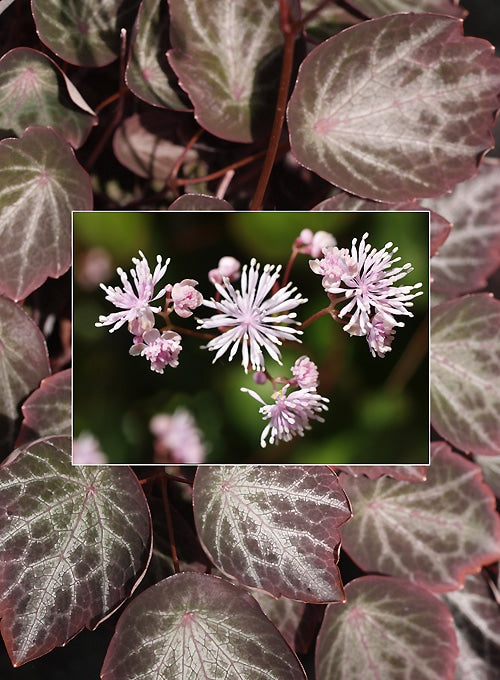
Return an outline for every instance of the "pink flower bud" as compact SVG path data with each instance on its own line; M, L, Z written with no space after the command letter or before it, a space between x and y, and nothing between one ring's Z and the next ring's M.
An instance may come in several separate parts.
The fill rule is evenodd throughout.
M190 279L185 279L178 283L174 284L171 291L171 298L174 304L174 311L181 317L186 318L192 315L194 310L202 304L203 298L201 294L194 287L199 284L197 281Z
M217 283L221 284L225 277L231 281L237 280L240 275L241 264L237 259L231 256L224 256L219 260L218 267L209 271L208 277L211 283Z

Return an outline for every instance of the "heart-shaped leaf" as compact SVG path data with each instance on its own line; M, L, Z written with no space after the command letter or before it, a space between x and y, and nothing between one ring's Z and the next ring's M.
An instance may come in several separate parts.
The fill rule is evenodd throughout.
M446 302L431 308L431 421L434 428L447 440L462 451L487 455L500 454L500 383L498 378L500 362L500 301L495 299L489 294L477 294Z
M224 573L244 585L264 590L277 597L281 595L306 602L323 602L343 600L343 590L337 565L340 540L339 527L350 518L349 503L339 484L336 475L325 466L256 466L215 466L199 467L195 478L193 500L196 525L203 545L214 564Z
M364 477L356 478L342 474L341 482L353 507L353 518L342 530L343 547L353 560L364 570L404 577L437 592L456 589L462 585L467 574L500 557L500 520L495 510L495 499L490 489L483 482L479 467L455 453L444 442L432 446L432 462L428 469L427 481L418 483L398 481L385 477L374 481Z
M16 48L0 58L0 135L5 136L21 136L26 127L33 125L51 126L58 132L75 148L80 147L88 136L92 126L97 123L96 116L58 66L45 55L38 51L28 48Z
M67 62L83 66L103 66L115 60L120 52L120 30L129 28L136 14L139 0L101 0L97 9L94 0L70 0L31 0L31 6L39 37L52 51Z
M67 270L71 263L71 210L91 210L93 204L90 178L76 160L72 148L50 128L40 127L30 127L20 139L6 139L0 142L0 235L2 245L0 252L0 292L15 300L24 298L43 283L49 276L57 278Z
M21 308L10 300L0 297L0 385L0 421L3 425L0 429L0 458L11 452L20 415L20 405L32 391L38 387L42 379L49 375L50 369L47 347L43 335L30 316Z
M431 263L431 270L433 281L433 289L440 294L451 298L486 287L487 279L500 264L500 158L487 159L481 164L477 176L467 182L457 185L452 194L432 200L426 201L427 205L441 214L453 223L453 228L449 237L437 256Z
M169 577L141 593L127 608L120 618L108 650L101 673L101 680L132 680L136 678L179 678L203 680L223 678L234 680L307 680L300 663L271 622L265 617L255 599L241 589L215 576L186 572Z
M212 196L200 194L184 194L170 204L168 210L197 211L208 211L235 210L227 201Z
M424 589L404 580L379 576L363 576L346 585L346 603L328 605L318 639L316 654L316 677L322 680L365 680L369 678L383 678L387 680L400 680L405 677L414 680L453 680L454 666L458 651L452 616L446 606L435 596Z
M493 145L491 131L500 91L500 60L495 59L493 48L486 41L464 37L460 20L433 14L394 14L350 27L316 47L302 63L288 109L291 148L298 161L337 186L362 197L396 203L419 197L440 195L475 174L480 156Z
M0 512L0 628L12 663L17 666L47 653L57 646L63 645L85 627L92 628L118 608L133 591L141 579L149 560L151 546L149 510L144 495L136 477L128 467L79 467L71 465L71 438L55 437L35 442L15 451L10 461L0 469L0 490L2 501Z
M31 394L22 406L22 412L24 417L20 435L17 441L17 447L31 440L52 435L62 435L71 436L71 369L66 369L46 378L41 382L40 387Z
M269 129L278 86L276 57L284 41L280 25L279 3L274 0L255 0L249 5L248 0L221 0L215 3L204 0L169 0L171 22L170 39L173 49L168 52L168 58L179 79L180 84L188 94L195 107L195 117L201 125L214 135L232 141L249 142ZM298 12L296 0L289 0L294 12Z
M482 574L470 575L466 580L464 588L444 595L443 599L450 609L454 617L460 653L457 662L455 680L492 680L497 677L500 666L500 610Z
M152 105L183 110L187 109L186 104L182 101L171 83L175 82L176 78L167 60L169 22L168 5L164 0L142 0L132 35L130 49L130 55L126 70L125 77L128 86L135 95Z
M458 0L421 0L417 3L413 0L350 0L349 5L363 14L367 17L373 18L399 12L430 12L458 17L465 17L468 12L458 5Z

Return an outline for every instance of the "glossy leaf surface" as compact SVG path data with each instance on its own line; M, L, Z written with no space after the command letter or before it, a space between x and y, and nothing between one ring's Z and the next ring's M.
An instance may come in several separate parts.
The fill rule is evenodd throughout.
M441 214L453 223L453 228L445 244L440 248L438 256L431 262L431 272L433 279L433 290L447 297L456 297L464 293L476 291L486 286L488 277L500 264L500 159L487 159L481 164L477 177L456 186L452 194L424 202L430 207Z
M103 66L117 59L120 48L120 29L129 27L139 4L138 0L130 0L126 2L119 0L100 0L98 8L93 0L30 0L39 38L57 55L69 63L85 66Z
M500 387L499 378L500 356L500 302L488 294L477 294L446 302L431 308L431 420L434 427L443 437L460 450L486 455L500 454Z
M80 147L97 121L95 114L85 102L76 89L54 62L42 53L29 48L17 48L9 52L0 59L0 135L5 136L21 136L27 126L34 125L51 126L75 148Z
M463 17L467 14L463 8L458 6L458 0L421 0L417 3L413 0L351 0L349 4L354 8L371 18L380 17L384 15L400 12L433 12L439 14L444 14L457 17Z
M224 573L244 585L264 590L277 597L281 595L306 602L325 602L343 599L343 590L337 565L340 536L339 528L351 517L349 503L338 482L336 475L325 466L223 466L198 468L193 491L193 501L196 525L203 545L215 565Z
M27 130L21 139L6 139L0 142L0 237L2 244L0 255L0 292L15 300L24 298L43 283L49 276L57 278L67 270L71 263L71 210L91 210L93 202L90 178L76 160L71 147L51 129L42 127L32 127Z
M375 481L362 477L341 476L341 482L353 506L353 518L342 530L343 547L349 555L362 569L406 578L434 591L441 592L457 588L462 585L467 574L500 557L500 521L495 509L495 501L490 489L482 482L480 468L454 453L445 443L433 444L433 455L426 481L419 483L405 482L384 478Z
M0 457L11 451L15 436L16 429L20 415L20 405L29 394L39 386L41 380L50 374L50 368L47 347L43 335L30 316L20 307L10 300L0 297L0 380L1 386L0 397L0 421L3 425L0 429Z
M103 665L101 680L127 680L150 677L166 680L177 678L185 680L255 680L262 678L270 680L305 680L305 675L299 662L274 626L264 615L255 600L241 589L215 576L185 572L168 578L143 592L129 605L119 621Z
M482 574L468 576L462 590L448 593L442 597L453 614L457 634L460 653L457 662L455 680L492 680L497 676L500 665L500 609Z
M267 127L272 117L272 108L277 90L277 67L269 68L283 43L283 38L280 26L279 3L274 0L256 0L250 4L247 0L222 0L216 3L208 3L203 0L169 0L171 21L170 39L173 49L169 51L168 58L179 79L180 84L188 94L195 107L195 115L200 125L216 136L232 141L249 142L262 133L262 124Z
M300 163L342 189L365 198L397 203L415 198L440 195L475 173L478 159L492 144L491 128L500 90L500 63L495 59L492 47L485 41L463 37L461 21L448 17L429 14L396 14L356 25L322 43L302 63L288 109L288 118L292 151Z
M23 419L21 435L17 443L23 442L51 435L62 435L71 436L71 369L66 369L42 380L40 387L31 394L22 406Z
M376 576L365 576L350 582L346 587L347 603L328 605L318 639L316 654L316 676L322 680L364 680L368 678L383 678L387 680L453 680L453 675L457 646L451 614L439 599L424 589L401 579Z
M152 105L183 110L187 108L172 85L176 78L170 66L166 57L168 46L168 6L166 0L142 0L131 40L131 50L125 76L127 85L136 96Z
M1 631L13 665L19 665L38 657L65 643L85 627L92 628L113 612L134 589L144 573L150 555L150 518L147 503L136 477L128 467L79 467L71 465L71 438L55 437L35 442L17 450L10 461L0 469L0 488L2 499L0 518L0 598Z

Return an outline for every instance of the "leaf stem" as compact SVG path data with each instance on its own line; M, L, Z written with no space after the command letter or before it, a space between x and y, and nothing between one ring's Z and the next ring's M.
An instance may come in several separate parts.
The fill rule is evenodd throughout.
M176 549L173 525L172 520L168 495L168 480L163 476L160 481L163 502L164 506L171 551L175 573L180 573L180 569L178 557Z
M127 61L126 56L126 41L127 35L125 29L121 29L120 38L121 36L120 59L120 85L118 93L118 99L115 112L107 127L88 158L86 164L87 171L90 171L101 154L107 142L121 121L123 116L124 106L124 100L125 96L129 91L125 84L125 73ZM101 107L110 102L106 100Z
M290 21L290 10L285 0L279 0L282 31L285 39L281 72L279 87L274 119L266 155L255 193L249 207L251 211L261 210L263 201L277 153L284 121L292 71L295 42L295 37L301 25Z

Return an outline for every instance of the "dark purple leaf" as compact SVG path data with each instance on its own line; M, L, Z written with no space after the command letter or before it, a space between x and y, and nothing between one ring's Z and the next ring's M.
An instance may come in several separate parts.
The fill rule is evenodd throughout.
M495 59L493 47L485 41L463 36L462 23L458 19L432 14L395 14L359 24L345 30L316 47L302 63L288 109L291 148L298 161L335 185L362 197L397 203L415 198L440 195L475 174L480 156L493 145L491 132L500 90L500 60Z
M120 606L141 580L148 563L151 547L149 510L143 492L134 473L127 467L71 466L71 438L56 437L37 441L17 450L0 470L0 492L3 500L0 515L0 601L1 631L12 662L17 667L64 644L85 627L94 628Z
M131 40L130 55L125 76L127 84L135 95L152 105L183 110L187 108L185 103L181 101L178 94L171 84L175 79L175 75L168 63L166 52L168 48L168 6L165 0L142 0Z
M386 477L375 481L362 477L356 478L342 474L341 482L353 506L353 518L342 530L343 547L352 559L365 571L373 571L406 578L439 593L461 587L466 576L500 557L500 520L495 510L495 499L490 489L483 482L479 467L455 453L446 444L440 443L432 446L433 457L425 482L418 483L398 481Z
M0 135L5 136L21 136L26 127L33 125L51 126L75 148L80 147L86 139L93 125L97 124L97 118L71 82L54 62L41 52L28 48L15 48L0 58Z
M453 614L457 634L459 649L459 655L454 680L495 680L498 676L498 672L500 668L500 609L481 573L467 577L464 589L445 594L443 598Z
M316 654L316 678L323 680L365 680L369 679L400 680L405 677L414 680L453 680L455 661L458 652L456 637L450 612L437 597L422 588L400 579L377 576L363 576L346 585L346 603L328 605L318 639Z
M168 210L191 211L208 211L213 210L217 211L224 210L235 210L227 201L212 196L200 194L184 194L170 204Z
M500 385L498 380L500 361L500 301L495 299L489 294L477 294L445 302L431 309L431 420L433 426L443 438L462 451L485 455L500 454Z
M170 37L172 48L168 53L168 58L179 79L180 84L193 102L197 121L212 134L231 141L249 142L270 128L278 83L279 67L276 58L284 41L280 25L279 3L274 0L224 0L214 3L203 0L169 0L171 23ZM293 11L297 12L297 1L292 0Z
M40 387L31 394L22 406L22 412L24 417L20 434L16 442L18 446L32 440L52 435L62 435L71 436L71 369L66 369L42 380Z
M343 590L337 565L340 536L339 528L350 518L350 505L334 473L325 466L254 466L203 466L198 468L194 483L193 502L196 524L202 544L215 565L225 574L244 585L263 590L277 597L282 596L313 603L343 600Z
M314 211L419 211L426 211L426 208L415 201L410 201L403 203L391 204L362 199L343 192L340 193L331 198L324 200L312 209ZM431 210L430 215L431 232L430 235L430 257L434 256L437 252L439 248L446 239L451 229L451 224L442 216Z
M113 150L120 163L139 176L154 179L166 180L178 158L183 158L183 166L188 167L197 161L198 153L191 148L186 151L185 147L174 143L167 138L168 132L167 125L172 122L170 116L163 117L160 112L142 114L135 114L125 120L117 129L113 138Z
M20 415L20 405L32 391L38 387L42 379L49 375L50 369L48 354L44 337L30 316L21 308L10 300L0 297L0 381L1 385L0 398L0 421L3 425L0 429L0 458L11 451Z
M76 3L65 0L30 0L39 38L57 55L68 62L83 66L103 66L115 60L120 52L120 29L128 27L132 22L140 0L100 0L97 9L94 0L80 0Z
M355 477L363 475L373 480L384 476L403 481L411 481L416 482L421 481L425 481L427 477L427 466L423 465L400 465L388 466L380 465L364 466L336 466L337 470L345 472Z
M71 265L71 210L91 210L93 203L90 178L76 160L72 148L50 128L40 127L30 127L20 139L6 139L0 142L0 236L2 243L0 254L0 292L15 300L22 299L38 287L50 276L56 278L62 275Z
M254 599L240 588L215 576L185 572L169 577L143 592L130 604L120 618L108 650L101 673L101 680L132 680L136 678L181 678L201 680L220 678L235 680L307 680L300 663L271 622L267 619Z
M452 194L425 202L432 208L440 213L454 224L449 237L431 264L431 271L433 279L433 291L450 298L486 287L488 277L500 264L500 158L487 159L481 164L477 176L467 182L457 185Z

